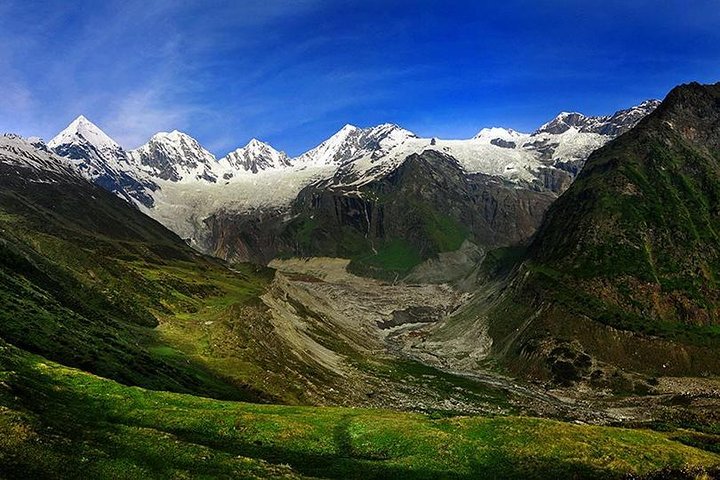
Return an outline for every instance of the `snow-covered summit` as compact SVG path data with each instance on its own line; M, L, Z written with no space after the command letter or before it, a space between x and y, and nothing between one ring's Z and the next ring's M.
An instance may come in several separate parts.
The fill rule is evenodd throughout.
M283 152L277 150L265 143L253 138L248 143L248 144L229 153L218 162L226 173L226 179L235 174L245 172L250 172L254 174L265 170L289 167L291 164L290 158Z
M316 147L295 159L297 165L331 165L342 166L350 162L368 158L377 159L384 156L397 146L411 138L416 138L415 134L394 124L387 123L363 129L350 125L346 125L331 137Z
M60 155L74 160L83 161L89 175L95 175L107 168L120 171L124 171L132 168L128 161L126 151L96 125L81 114L47 144L48 147Z
M576 128L577 130L581 130L591 124L596 123L597 119L605 117L588 117L578 112L560 112L555 118L541 126L535 133L538 134L545 133L558 135L564 133L572 128Z
M44 143L35 137L26 139L18 135L8 133L0 136L0 164L8 168L18 169L16 171L23 180L31 182L50 183L56 183L62 181L79 181L83 180L67 159L58 156L51 152Z
M112 192L134 205L149 207L153 205L152 193L158 188L156 183L144 172L140 171L130 159L126 151L97 126L81 114L46 145L57 155L67 158L72 166L84 177Z
M175 182L180 181L203 181L214 182L218 180L219 174L219 166L214 155L200 145L198 141L189 135L177 130L169 132L160 132L156 134L144 145L134 150L129 152L129 157L139 170L145 172L153 178Z
M360 129L350 124L346 124L337 132L316 147L297 157L296 162L299 165L330 165L337 164L343 157L348 157L354 153L353 147L349 143L349 139L353 137Z
M46 144L51 148L56 148L62 145L80 142L88 143L99 149L104 149L113 150L120 149L120 146L97 126L81 114L75 119L68 126L51 140Z
M542 125L534 134L562 134L573 128L582 133L591 133L616 136L623 133L631 128L641 119L653 111L662 102L652 99L628 109L618 111L611 115L599 116L587 116L577 112L562 112L549 122Z
M498 127L487 127L480 130L473 138L499 138L512 139L523 134L510 128Z

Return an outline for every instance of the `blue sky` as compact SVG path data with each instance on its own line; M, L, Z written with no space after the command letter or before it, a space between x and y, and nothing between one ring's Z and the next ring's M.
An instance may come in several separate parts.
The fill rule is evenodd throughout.
M424 136L467 138L486 126L503 126L529 131L564 109L603 115L652 97L661 97L676 84L694 80L706 83L720 81L720 1L710 1L432 1L248 0L224 2L171 0L75 1L0 0L0 130L50 138L81 112L129 149L138 146L157 131L179 129L192 135L219 156L256 137L294 155L311 148L349 122L362 127L391 121Z

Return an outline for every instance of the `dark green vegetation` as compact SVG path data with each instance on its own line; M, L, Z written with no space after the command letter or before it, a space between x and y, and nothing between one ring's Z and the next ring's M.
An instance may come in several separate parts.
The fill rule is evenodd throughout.
M435 257L440 253L458 250L465 240L484 246L504 246L524 241L535 230L544 210L555 197L551 194L517 190L485 175L466 175L454 159L432 150L410 157L392 173L360 188L361 196L353 196L347 192L322 190L310 187L301 194L295 208L302 212L311 204L316 227L309 235L309 250L300 254L339 256L352 259L349 269L354 273L391 279L404 276L424 260ZM359 241L349 243L359 249L349 252L333 251L331 244L314 251L313 239L322 238L339 226L352 228ZM512 226L505 222L508 216L514 219ZM340 248L345 248L346 242L340 242Z
M705 449L685 445L689 432L661 432L575 425L555 421L518 417L481 418L477 417L432 418L424 415L360 409L272 406L220 401L124 386L28 354L0 341L0 438L0 470L4 478L338 478L457 479L486 478L621 478L628 474L640 475L681 470L698 473L720 463L720 456Z
M660 107L634 129L592 154L580 175L567 192L553 204L503 302L494 308L494 338L501 339L497 347L511 353L511 364L540 375L534 363L539 357L548 359L549 373L572 381L590 376L605 383L602 362L653 375L695 375L720 373L720 289L717 284L720 272L720 84L704 86L692 84L674 88ZM521 326L520 335L508 334ZM521 355L526 360L514 362Z
M199 255L168 230L114 196L79 179L60 179L59 183L33 184L14 172L3 177L0 193L0 337L14 345L56 361L131 385L231 399L303 401L305 393L300 383L287 384L292 375L268 373L270 367L295 363L273 331L258 296L265 292L273 274L272 270L239 264L232 272L222 262Z
M366 375L362 381L341 376L292 342L299 336L290 322L276 325L267 306L259 297L267 293L274 275L274 271L241 263L230 269L222 262L197 254L172 233L114 196L78 178L56 178L54 183L34 183L11 168L0 171L3 187L0 191L0 337L16 346L62 364L78 368L129 385L236 400L309 404L367 401L364 391L379 389L377 383L400 382L398 378L386 380L382 373L370 372L381 379L368 388ZM351 357L361 355L336 332L328 331L321 335L310 332L332 351ZM402 381L412 385L429 383L425 379L408 374ZM377 361L372 366L392 369L392 361ZM299 303L292 308L303 315L311 315ZM446 386L429 385L428 390L441 391Z

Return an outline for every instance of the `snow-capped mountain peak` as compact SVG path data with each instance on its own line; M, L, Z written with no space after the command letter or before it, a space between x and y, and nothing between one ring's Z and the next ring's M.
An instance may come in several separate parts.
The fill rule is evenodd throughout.
M363 129L348 124L328 139L313 149L307 152L296 159L298 164L311 165L343 165L363 157L376 157L386 153L394 147L411 138L416 138L415 134L395 124L387 123Z
M334 135L345 135L354 131L360 130L360 128L354 125L350 124L346 124Z
M417 136L412 132L392 123L387 123L372 127L364 130L368 139L372 141L380 142L401 143L409 138L417 138Z
M47 145L51 148L56 148L61 145L84 141L98 149L116 150L121 148L119 145L96 125L89 120L84 115L80 115L68 125L68 126L50 141Z
M257 173L264 170L284 168L290 166L291 162L289 158L286 154L253 137L245 146L237 149L222 158L219 162L223 168L231 174L235 172L248 172Z
M156 178L175 182L182 181L204 180L211 182L217 181L218 175L217 171L218 165L215 156L200 145L198 141L189 135L177 130L169 132L160 132L156 134L144 145L130 152L129 156L139 169Z
M36 137L24 138L18 135L9 133L0 135L0 170L4 168L13 169L15 174L24 181L35 183L56 183L66 181L78 182L83 179L72 166L69 160L58 156L48 149L44 142Z
M577 112L562 112L551 121L542 125L534 134L562 134L573 128L582 133L616 136L621 134L633 127L638 121L650 113L662 102L658 100L650 99L628 109L618 111L611 115L601 116L587 116Z
M509 128L497 127L487 127L480 130L474 137L479 139L482 138L486 138L490 139L495 138L511 138L520 136L522 134L514 130Z
M53 152L68 159L72 165L81 175L133 204L149 207L153 205L152 193L157 189L157 185L145 174L137 169L135 165L129 161L127 152L97 126L81 114L74 121L47 144Z
M518 142L527 135L508 128L496 127L482 128L473 138L483 143L491 144L503 148L515 148Z
M119 145L96 125L81 114L46 145L56 153L79 163L82 169L86 170L86 176L90 178L101 173L109 168L117 173L125 171L130 167L127 160L127 154Z
M590 118L578 112L561 112L552 120L542 125L536 132L537 133L561 134L573 128L581 129L586 123Z
M296 163L303 165L311 165L313 166L338 164L341 157L345 157L351 155L353 151L348 145L349 139L356 135L361 129L349 124L347 124L326 140L316 147L298 157Z

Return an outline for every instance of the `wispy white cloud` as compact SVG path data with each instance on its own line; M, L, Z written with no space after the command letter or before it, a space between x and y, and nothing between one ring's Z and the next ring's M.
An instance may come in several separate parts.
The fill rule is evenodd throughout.
M502 3L371 0L225 0L77 0L69 3L50 0L0 0L0 129L51 137L76 115L84 113L127 147L137 146L159 130L183 129L221 155L255 135L293 153L311 146L346 122L364 125L388 120L428 134L457 129L477 130L487 122L517 126L517 118L532 124L561 109L585 109L587 104L597 112L640 95L655 95L679 79L713 79L717 72L717 2L706 1L690 10L680 0L673 0L672 16L648 8L652 1L626 2L611 0L595 7L564 0L535 4L514 0Z
M146 142L150 135L161 130L183 129L187 126L189 117L195 108L193 106L164 101L162 92L151 88L146 90L132 92L109 105L103 123L108 132L112 133L117 142L127 148L134 148Z
M33 117L40 134L50 136L76 115L82 113L99 122L125 146L135 146L160 129L185 128L190 117L212 116L197 107L208 94L205 82L208 59L215 49L236 44L245 31L261 29L274 21L308 11L319 4L319 0L248 0L241 2L219 2L160 0L129 0L114 2L81 1L71 5L48 7L41 16L25 2L9 0L0 3L0 90L4 99L0 103L0 130L26 130L22 116Z

